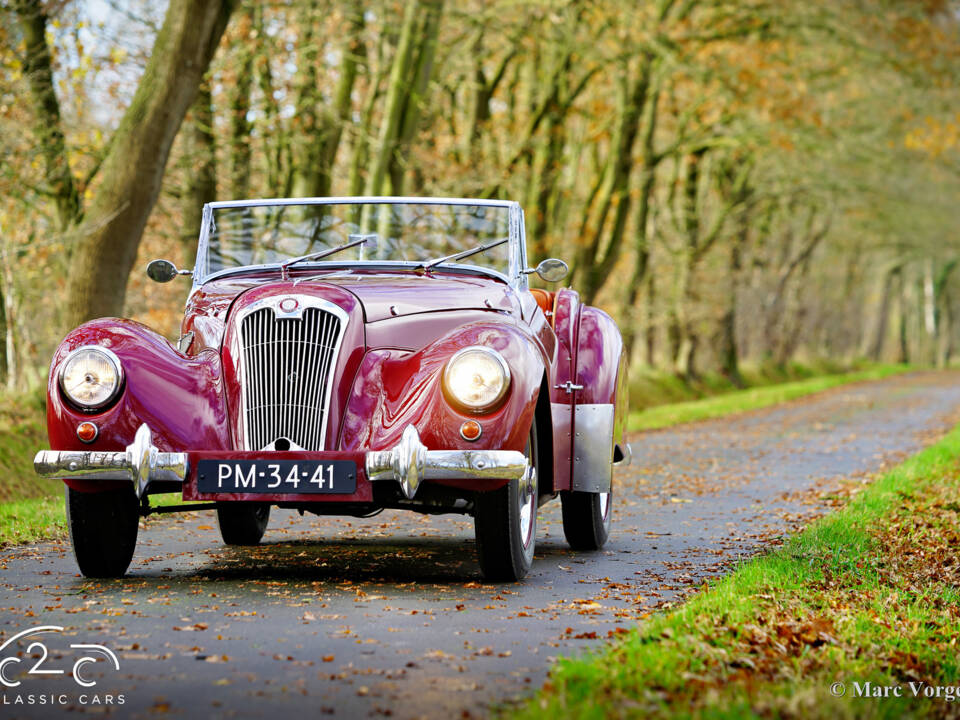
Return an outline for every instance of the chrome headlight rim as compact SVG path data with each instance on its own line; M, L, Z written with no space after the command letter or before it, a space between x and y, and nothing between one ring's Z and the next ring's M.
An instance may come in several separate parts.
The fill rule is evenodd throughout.
M71 406L84 413L95 413L106 409L116 401L124 385L125 377L122 364L118 356L108 348L98 345L85 345L74 349L67 354L60 363L57 371L58 385L63 396ZM92 352L98 352L105 357L113 367L117 378L116 384L107 398L95 404L85 404L75 399L66 389L64 383L64 374L71 359L82 352Z
M501 405L511 386L512 380L510 369L504 357L497 351L488 347L475 345L463 348L454 353L447 361L444 368L442 385L445 397L457 410L472 415L486 414L495 410ZM461 401L452 390L451 381L451 369L461 357L473 353L479 353L484 354L494 359L501 370L503 381L500 389L495 398L482 406L472 406Z

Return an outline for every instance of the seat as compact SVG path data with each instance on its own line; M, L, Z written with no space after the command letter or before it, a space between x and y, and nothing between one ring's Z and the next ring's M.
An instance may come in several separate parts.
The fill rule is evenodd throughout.
M534 288L529 291L550 322L551 326L553 325L553 320L554 298L555 294L541 289Z

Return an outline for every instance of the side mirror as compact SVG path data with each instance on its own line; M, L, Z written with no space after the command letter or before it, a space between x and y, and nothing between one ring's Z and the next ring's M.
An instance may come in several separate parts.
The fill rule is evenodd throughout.
M564 261L554 258L549 258L540 262L536 268L532 270L527 269L526 273L535 272L546 282L557 282L562 280L567 276L569 269L567 265Z
M146 272L149 278L157 282L164 283L169 282L179 275L184 274L192 274L192 271L180 270L170 261L162 259L152 260L148 265Z

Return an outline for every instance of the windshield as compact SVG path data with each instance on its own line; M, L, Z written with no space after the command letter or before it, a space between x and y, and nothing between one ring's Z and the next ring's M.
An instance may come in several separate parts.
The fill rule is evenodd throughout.
M208 222L204 277L222 270L249 266L279 264L292 258L319 253L351 242L360 236L376 235L372 242L358 243L313 262L400 262L421 263L457 253L510 236L510 207L506 205L471 204L465 201L460 203L376 202L353 202L314 204L254 204L231 206L212 206ZM511 244L504 243L454 262L508 274Z

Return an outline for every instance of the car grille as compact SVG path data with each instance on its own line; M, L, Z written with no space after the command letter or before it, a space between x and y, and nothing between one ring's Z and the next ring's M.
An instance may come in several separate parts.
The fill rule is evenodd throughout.
M276 317L274 309L267 307L253 312L242 319L239 336L243 367L242 391L246 433L246 448L252 450L273 449L276 440L285 439L307 451L323 450L329 399L329 384L341 334L341 320L335 315L320 308L306 308L299 317Z

